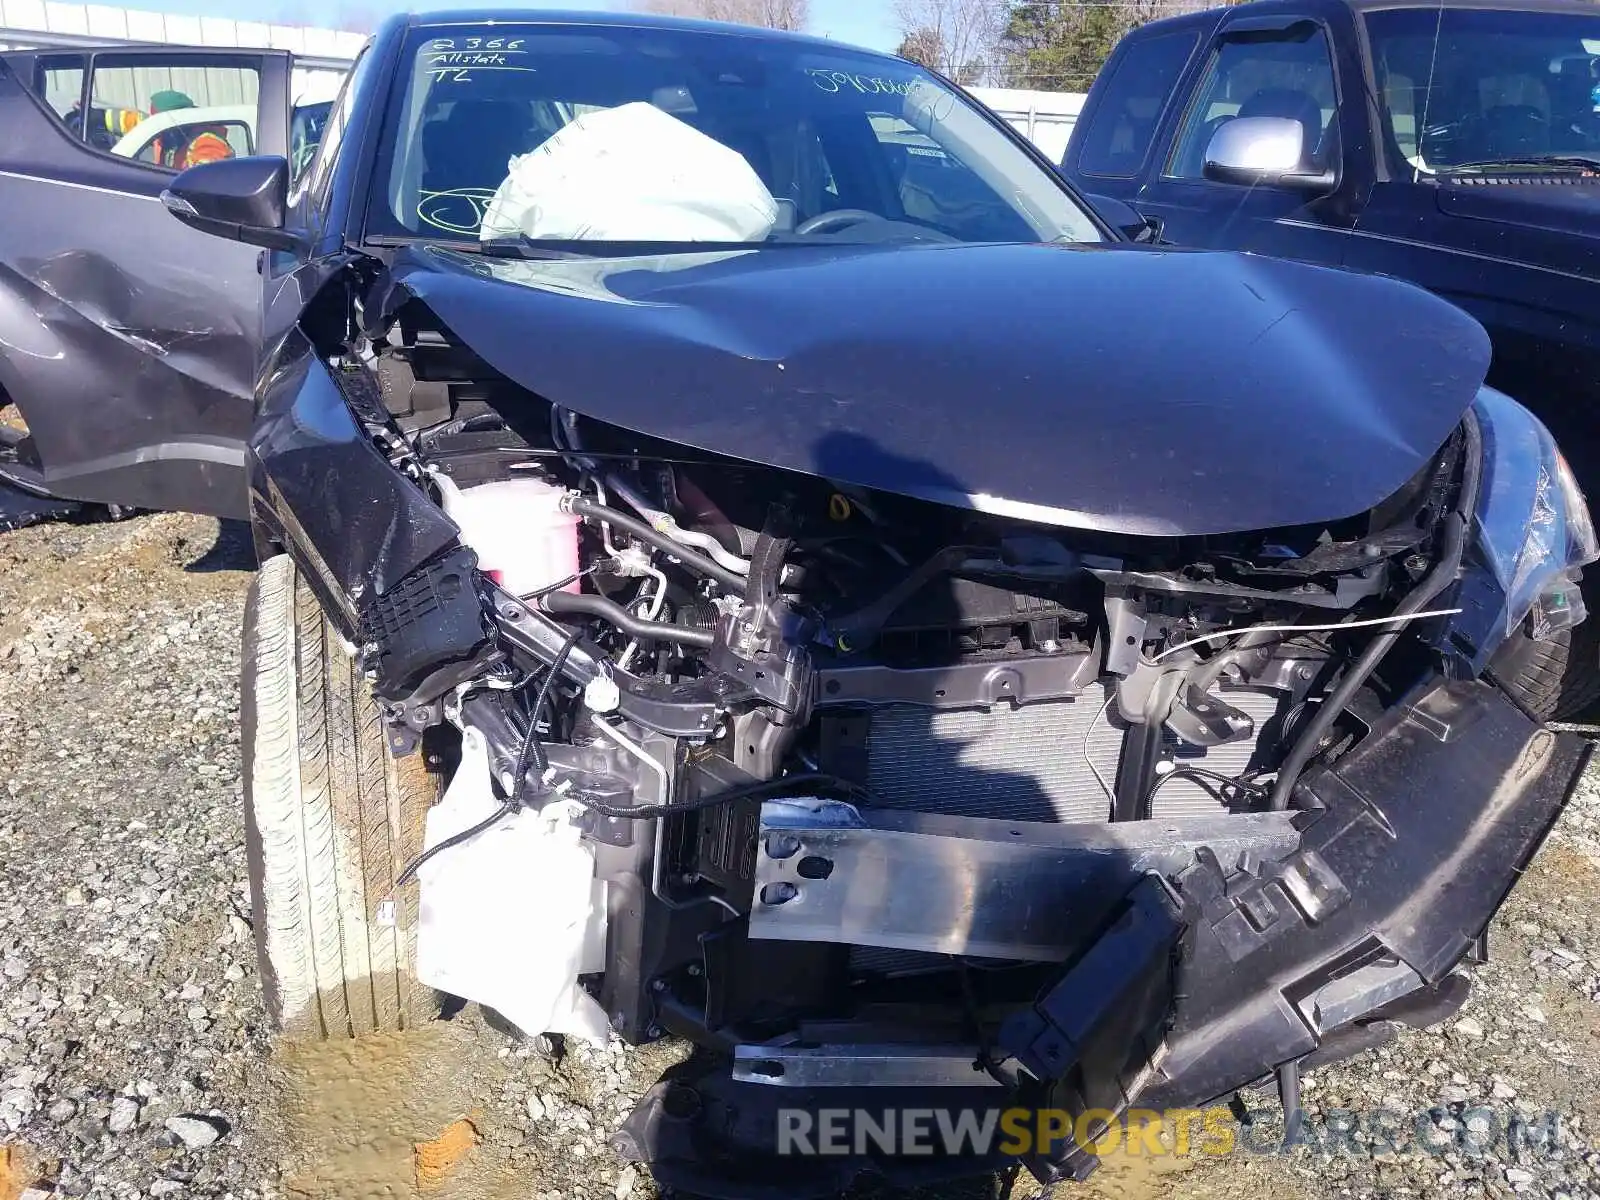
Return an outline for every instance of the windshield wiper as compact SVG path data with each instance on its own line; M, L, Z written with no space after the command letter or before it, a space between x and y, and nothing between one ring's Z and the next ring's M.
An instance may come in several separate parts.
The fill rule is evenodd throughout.
M477 244L478 251L485 256L530 259L568 260L600 256L598 250L591 252L566 248L570 243L557 247L541 243L523 234L501 237L484 240Z
M477 247L484 255L533 259L554 259L629 258L718 253L732 250L749 251L762 247L766 243L699 241L663 241L641 240L613 241L577 239L537 239L522 234L489 239L478 243Z
M1554 154L1531 155L1483 160L1457 164L1441 165L1435 169L1440 173L1445 173L1492 168L1562 168L1600 171L1600 154L1564 153Z

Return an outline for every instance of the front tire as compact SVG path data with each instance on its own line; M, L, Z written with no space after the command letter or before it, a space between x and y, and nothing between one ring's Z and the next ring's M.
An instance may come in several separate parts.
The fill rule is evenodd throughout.
M420 752L398 761L388 753L379 712L364 679L288 555L277 555L263 563L249 591L245 611L242 704L246 847L254 905L254 929L267 1013L274 1028L293 1036L334 1039L409 1028L436 1016L438 997L413 977L418 910L415 884L397 892L392 882L422 847L424 817L438 793L437 780L426 772Z
M1523 707L1540 720L1593 719L1600 696L1600 626L1594 616L1574 627L1557 631L1545 640L1535 641L1521 628L1509 636L1492 658L1490 666L1497 680Z

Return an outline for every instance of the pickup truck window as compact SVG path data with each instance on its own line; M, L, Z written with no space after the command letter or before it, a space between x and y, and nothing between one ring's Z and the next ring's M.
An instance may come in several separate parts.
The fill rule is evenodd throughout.
M1308 168L1322 170L1337 166L1336 90L1333 64L1326 35L1319 26L1306 26L1312 32L1298 39L1224 41L1215 51L1167 167L1169 178L1202 180L1206 151L1216 130L1235 117L1266 116L1296 119L1303 126Z
M1077 167L1087 175L1129 179L1138 173L1147 156L1167 98L1175 86L1198 41L1198 31L1177 31L1132 41L1113 64L1099 105L1084 132Z
M1593 15L1504 10L1418 8L1373 11L1365 15L1391 168L1407 176L1506 164L1524 168L1549 160L1555 168L1565 156L1600 156L1600 9Z
M125 139L112 148L112 152L147 164L171 165L166 156L170 147L190 145L197 137L208 134L225 141L230 155L236 157L247 156L253 152L253 120L221 115L210 115L198 109L197 120L179 122L151 131L147 136L143 128L137 128L131 138Z

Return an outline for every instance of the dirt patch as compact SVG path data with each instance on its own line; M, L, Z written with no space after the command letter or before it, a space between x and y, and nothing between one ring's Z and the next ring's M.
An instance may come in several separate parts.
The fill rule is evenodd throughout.
M34 1153L21 1144L0 1145L0 1200L17 1200L25 1190L38 1181L38 1167Z
M481 1135L473 1118L464 1118L451 1123L435 1138L413 1147L414 1175L417 1190L424 1192L437 1191L449 1180L463 1161L482 1141ZM481 1120L481 1114L475 1113L474 1117Z
M1074 1189L1074 1195L1085 1200L1164 1200L1182 1186L1198 1164L1194 1155L1176 1156L1169 1142L1165 1147L1168 1152L1159 1156L1146 1152L1133 1153L1123 1146L1101 1156L1099 1168L1084 1185Z
M590 1073L574 1062L562 1067L529 1052L527 1045L491 1027L475 1005L456 1018L397 1034L380 1034L336 1042L284 1042L274 1050L269 1072L273 1105L260 1134L282 1150L278 1165L285 1194L298 1200L365 1200L370 1197L458 1200L525 1200L543 1188L557 1187L563 1195L608 1195L623 1166L585 1143L580 1151L566 1131L608 1133L610 1122L602 1110L573 1103L576 1082ZM642 1183L635 1194L642 1199L653 1190ZM536 1117L529 1117L527 1095L533 1095Z
M277 1132L290 1155L282 1164L286 1192L310 1200L358 1200L363 1197L473 1194L472 1162L462 1162L481 1139L477 1126L465 1120L477 1105L471 1085L473 1060L480 1056L469 1028L451 1023L440 1023L404 1033L372 1035L350 1041L284 1043L275 1052L272 1070L279 1106Z

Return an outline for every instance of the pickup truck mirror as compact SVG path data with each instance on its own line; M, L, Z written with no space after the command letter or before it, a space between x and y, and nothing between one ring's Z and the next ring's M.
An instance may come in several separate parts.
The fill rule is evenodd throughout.
M1246 185L1269 184L1313 190L1329 190L1337 183L1333 171L1309 172L1304 169L1306 154L1304 126L1295 119L1267 116L1253 116L1230 119L1216 130L1207 146L1203 171L1205 178L1218 182Z
M298 246L299 239L285 229L289 172L288 160L280 156L255 156L220 160L192 167L179 174L160 196L167 209L183 223L205 233L271 249L290 250Z

